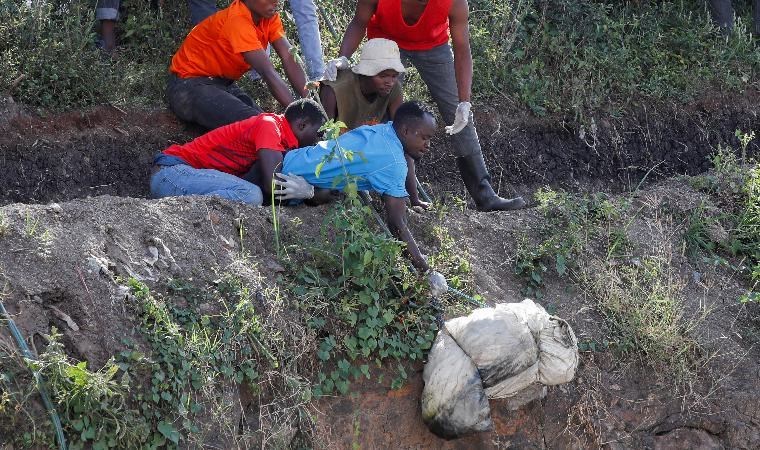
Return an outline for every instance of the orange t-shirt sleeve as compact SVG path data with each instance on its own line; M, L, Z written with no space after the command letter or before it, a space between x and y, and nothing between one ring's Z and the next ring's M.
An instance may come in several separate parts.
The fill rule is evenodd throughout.
M244 17L240 16L236 16L229 19L225 25L222 33L224 37L230 44L231 48L234 53L242 53L250 51L260 50L265 48L266 44L261 42L251 22Z
M279 14L274 16L272 21L269 27L268 39L270 43L275 41L285 36L286 34Z

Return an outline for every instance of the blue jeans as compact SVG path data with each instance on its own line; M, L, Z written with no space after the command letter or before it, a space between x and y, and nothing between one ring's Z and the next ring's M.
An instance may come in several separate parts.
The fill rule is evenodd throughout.
M291 10L297 29L301 50L306 67L306 72L309 79L314 80L319 78L323 75L325 68L316 6L314 0L289 0ZM216 0L188 0L192 23L195 25L216 12ZM255 71L251 71L251 76L254 80L259 78Z
M150 187L152 198L159 198L175 196L200 195L211 195L256 206L263 205L263 195L261 189L257 186L236 176L212 169L196 169L184 163L170 166L163 166L151 178Z

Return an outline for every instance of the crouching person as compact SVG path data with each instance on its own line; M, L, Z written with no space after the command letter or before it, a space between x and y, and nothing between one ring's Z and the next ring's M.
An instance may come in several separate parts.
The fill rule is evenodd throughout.
M265 113L215 129L183 145L172 145L154 158L154 171L150 184L151 193L154 198L191 195L212 195L257 206L263 203L262 191L258 186L240 177L248 173L263 151L280 154L292 148L314 145L318 139L318 130L326 121L325 111L314 100L302 99L289 104L283 115Z
M310 199L332 189L342 190L347 185L346 175L357 183L358 189L374 191L382 196L389 227L395 237L405 242L407 253L415 267L422 273L426 273L433 295L444 294L448 289L445 279L440 273L431 270L421 253L407 225L406 204L408 193L406 189L407 169L406 156L416 161L422 158L430 149L431 139L436 130L436 121L430 109L418 102L411 101L401 104L395 114L393 122L370 126L362 126L347 132L335 140L322 141L314 145L282 153L277 151L261 150L258 163L262 165L260 186L266 193L270 192L276 169L281 168L281 174L273 182L282 188L274 193L285 199ZM354 158L328 158L336 145L345 150L354 152ZM321 169L317 175L317 168L321 163Z

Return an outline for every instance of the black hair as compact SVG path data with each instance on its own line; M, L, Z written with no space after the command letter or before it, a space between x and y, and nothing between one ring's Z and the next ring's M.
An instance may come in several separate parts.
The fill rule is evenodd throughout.
M397 110L394 117L393 124L396 128L406 125L407 126L413 126L427 114L434 118L435 116L429 106L417 100L410 100L401 104Z
M303 98L290 103L287 107L284 114L287 121L291 123L300 118L304 118L313 124L320 124L327 121L327 115L321 105L312 99L307 98Z

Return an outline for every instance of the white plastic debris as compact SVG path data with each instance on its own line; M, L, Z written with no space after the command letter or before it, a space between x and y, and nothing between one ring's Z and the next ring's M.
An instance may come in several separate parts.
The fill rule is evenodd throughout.
M423 374L425 385L422 398L423 420L434 433L448 439L463 436L492 428L487 398L502 398L508 400L508 407L515 409L535 399L546 396L546 386L567 383L574 378L579 360L576 337L566 321L551 315L529 298L522 302L497 304L494 308L477 308L470 315L450 320L439 333L429 355Z
M428 362L423 370L423 378L425 385L422 395L422 418L431 430L441 437L450 438L492 429L488 401L485 395L477 368L452 339L444 333L439 333L433 345Z

